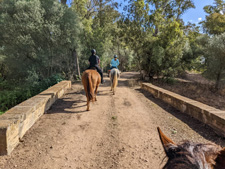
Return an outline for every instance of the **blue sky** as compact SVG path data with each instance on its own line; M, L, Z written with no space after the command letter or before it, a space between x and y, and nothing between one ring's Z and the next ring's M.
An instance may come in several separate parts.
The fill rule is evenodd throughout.
M214 0L193 0L194 3L196 7L195 9L189 9L182 17L185 22L191 21L189 22L193 23L197 23L201 21L201 20L205 20L206 13L204 12L203 7L207 5L213 5Z
M196 7L195 9L190 9L184 13L182 17L186 24L189 20L189 22L197 24L198 23L203 20L205 20L206 13L204 12L203 7L207 5L212 5L214 1L215 0L193 0L194 3ZM116 2L125 4L129 0L125 0L127 1L125 3L124 0L113 0Z
M215 0L193 0L194 4L195 4L196 8L192 9L190 9L184 13L182 17L186 24L188 21L192 23L198 24L200 21L205 20L206 13L204 12L203 7L207 5L212 5L214 1ZM125 0L127 2L124 2L124 0L120 0L114 0L115 2L122 3L122 5L123 5L127 4L128 0ZM72 2L74 0L68 0L68 4ZM122 12L122 8L120 8L121 11L119 12Z

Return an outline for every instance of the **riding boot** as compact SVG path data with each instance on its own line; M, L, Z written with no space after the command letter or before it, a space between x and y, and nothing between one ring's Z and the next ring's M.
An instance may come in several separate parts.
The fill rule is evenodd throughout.
M101 74L101 84L105 83L104 82L103 78L103 74Z
M102 85L104 82L103 77L103 73L101 69L101 67L100 69L97 65L96 67L97 71L100 75L101 77L101 81Z

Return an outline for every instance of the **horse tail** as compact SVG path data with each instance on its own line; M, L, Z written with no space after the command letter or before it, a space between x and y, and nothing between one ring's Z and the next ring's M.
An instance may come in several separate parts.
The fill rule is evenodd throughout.
M113 89L115 89L117 85L118 81L117 75L117 71L112 72L114 73L113 78Z
M90 101L94 101L94 93L92 81L91 74L88 74L87 77L87 96Z

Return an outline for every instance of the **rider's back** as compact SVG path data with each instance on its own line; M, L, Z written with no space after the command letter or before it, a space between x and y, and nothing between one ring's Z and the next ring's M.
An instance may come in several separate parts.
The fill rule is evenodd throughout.
M90 67L94 67L98 66L99 61L99 57L96 55L91 55L89 59L90 65Z
M116 59L112 59L111 62L111 66L114 68L118 68L119 62L119 60L118 59L114 60Z

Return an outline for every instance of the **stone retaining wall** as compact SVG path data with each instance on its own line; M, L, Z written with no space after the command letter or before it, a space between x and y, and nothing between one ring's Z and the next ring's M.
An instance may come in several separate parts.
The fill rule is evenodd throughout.
M177 94L161 88L153 85L149 83L142 83L142 89L143 89L149 92L156 98L158 98L184 113L186 113L204 123L210 126L215 130L217 134L222 135L220 136L225 137L225 111L220 110L191 99L182 96Z
M68 88L71 88L71 81L62 81L39 94L19 104L12 108L2 115L0 115L0 155L9 155L19 142L19 140L23 137L27 130L29 130L36 121L43 115L45 111L49 109L54 102L59 98L63 96L63 95Z

